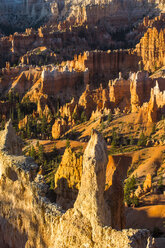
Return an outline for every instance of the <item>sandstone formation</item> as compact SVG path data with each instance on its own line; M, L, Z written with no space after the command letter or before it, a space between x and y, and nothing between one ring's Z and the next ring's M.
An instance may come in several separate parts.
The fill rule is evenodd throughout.
M86 218L90 220L93 230L100 224L105 225L111 225L111 214L106 203L104 200L105 179L107 162L108 162L108 156L106 150L106 144L100 134L93 130L92 137L89 142L86 148L83 158L83 171L81 181L81 185L77 199L74 205L74 208L78 209Z
M23 119L19 121L18 126L19 129L23 129L27 127L26 126L28 122L28 116L26 115Z
M80 186L82 171L82 155L78 156L75 152L72 151L70 147L68 149L67 147L62 158L62 160L55 175L55 191L57 195L56 202L62 206L67 209L72 206L73 208L73 204L77 196Z
M4 131L0 131L0 247L9 248L62 248L66 247L73 248L82 247L97 248L105 247L124 248L154 248L154 241L147 230L126 230L124 199L123 182L128 176L127 171L130 164L129 173L136 175L136 171L144 175L148 174L144 183L143 193L148 192L153 188L151 174L163 175L164 163L163 145L165 141L164 128L165 102L165 14L165 4L163 0L22 0L0 0L0 130L7 121ZM18 138L9 118L11 118L19 134L26 138L28 143L33 145L35 141L30 139L46 139L39 143L44 145L44 154L41 146L37 153L31 149L31 154L41 166L36 165L32 159L22 155L22 141ZM70 138L71 146L87 145L83 156L67 147L60 163L60 155L50 150L54 141L60 153L65 145L64 137ZM131 162L131 157L136 153L141 125L146 136L148 148L137 151L137 160ZM160 144L159 159L155 155L154 162L142 154L149 154L152 145L156 146ZM100 129L108 143L108 151L116 155L108 156L106 144L101 134L93 128ZM139 186L135 193L138 198L143 191ZM112 141L116 139L115 146L110 146ZM146 160L139 165L142 156ZM52 137L57 140L49 141ZM139 179L143 184L143 177Z
M23 27L31 26L39 24L47 20L52 20L59 28L68 29L75 25L80 26L84 24L91 26L96 25L100 22L108 27L108 25L111 21L113 27L109 27L109 31L116 31L117 28L121 29L121 21L125 29L131 26L144 16L156 14L157 10L154 4L158 2L158 6L160 10L164 10L164 2L160 1L153 1L153 4L149 1L144 2L140 1L136 2L132 0L122 2L118 0L119 1L101 0L97 0L93 1L89 0L84 1L80 0L76 1L74 0L52 1L54 0L47 1L43 0L23 1L25 0L17 1L6 1L2 0L1 5L1 16L0 23L4 23L7 19L9 27L17 26L21 22ZM14 20L12 18L12 14L16 14ZM4 15L4 10L6 11L6 15ZM27 22L23 21L26 19ZM95 15L95 18L92 17ZM117 15L118 21L116 18Z
M143 185L143 191L146 192L150 190L152 186L152 178L151 174L147 174L146 178Z
M124 195L123 188L123 182L126 177L127 173L128 166L131 162L131 158L126 156L109 156L108 160L108 164L106 170L106 177L105 190L104 194L105 194L106 203L112 214L111 221L111 225L113 228L121 230L125 227L125 218L123 200ZM62 161L55 175L55 189L57 196L57 200L60 204L66 208L73 205L73 204L76 199L78 191L80 188L81 177L82 171L82 157L77 157L76 153L72 152L71 148L67 148L63 156ZM65 195L65 200L63 199Z
M55 122L53 126L52 127L52 136L54 139L58 139L62 136L61 135L65 133L69 128L67 125L66 121L63 119L57 119L59 120L55 120Z
M110 213L103 196L105 184L105 176L107 160L107 153L105 143L100 135L94 130L84 155L83 164L83 168L81 185L78 197L73 209L69 209L65 214L58 205L51 203L46 197L47 188L42 175L37 175L38 167L32 159L21 156L8 155L5 150L0 152L0 157L1 161L0 168L1 173L0 176L0 228L0 243L1 247L34 247L38 248L69 247L108 247L108 246L116 248L120 246L124 248L143 248L148 247L152 248L154 240L150 236L148 230L132 230L132 229L120 231L113 230L110 226L103 226L111 223ZM107 212L101 211L103 207ZM104 217L107 213L107 219ZM13 139L11 135L9 139Z
M22 154L22 144L21 139L20 139L16 136L16 132L12 125L12 124L11 120L9 120L6 125L4 131L1 131L0 139L0 149L9 153L9 154L20 155Z
M136 47L136 51L138 55L142 57L142 60L144 67L145 70L155 71L156 68L159 68L165 65L165 25L164 27L165 19L165 15L163 14L162 14L153 21L154 22L150 24L150 27L141 39L139 43Z

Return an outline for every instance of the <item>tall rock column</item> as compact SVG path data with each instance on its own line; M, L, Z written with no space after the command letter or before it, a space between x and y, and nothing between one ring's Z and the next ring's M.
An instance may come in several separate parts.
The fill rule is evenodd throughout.
M85 216L91 223L91 225L95 233L99 231L99 226L110 225L111 223L111 216L110 211L104 199L104 194L106 174L106 168L108 161L107 149L106 144L103 138L100 133L99 134L96 130L92 130L91 138L88 144L84 153L83 162L83 171L81 181L81 185L77 199L75 203L74 208L81 212L83 216Z

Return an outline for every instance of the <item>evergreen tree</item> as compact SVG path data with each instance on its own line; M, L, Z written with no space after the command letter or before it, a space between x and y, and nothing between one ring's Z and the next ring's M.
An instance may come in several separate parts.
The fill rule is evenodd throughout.
M54 143L53 150L53 154L56 156L58 153L57 146L56 148L56 143Z
M41 133L43 138L45 138L46 133L47 123L46 117L44 114L41 122Z
M32 144L30 151L30 155L34 160L36 157L36 152L34 146Z
M82 123L87 121L87 117L86 116L85 111L82 111L81 116L80 118L81 122Z
M76 123L78 119L78 116L76 112L75 111L72 115L72 118Z
M31 129L29 121L28 121L26 129L27 137L28 138L30 139L31 137Z
M69 148L70 146L70 142L68 138L66 141L66 148Z
M147 138L144 134L143 132L142 132L139 138L137 145L140 146L145 147L146 146Z
M39 147L39 141L37 141L36 146L38 149Z
M102 132L105 128L104 121L102 119L101 126L101 130Z
M136 179L133 175L132 177L127 179L124 187L124 200L127 204L129 206L133 205L134 206L138 206L139 200L138 202L138 198L134 195L136 194L134 194L137 187L136 183Z
M112 132L112 142L111 143L112 147L114 147L118 145L119 141L119 137L117 133L115 131L113 127Z
M18 102L16 106L17 114L18 122L22 119L22 115L20 107L20 104Z
M40 145L38 151L38 158L40 163L43 164L44 162L44 149L43 145Z
M111 111L108 115L108 125L112 120L112 114Z
M1 125L2 131L5 127L5 120L3 119L1 123Z
M12 91L10 91L8 95L9 102L12 103L13 101Z
M155 134L156 130L156 125L155 122L152 128L151 135L154 134Z
M132 135L131 134L129 138L130 142L129 140L130 144L130 145L134 145L134 140Z

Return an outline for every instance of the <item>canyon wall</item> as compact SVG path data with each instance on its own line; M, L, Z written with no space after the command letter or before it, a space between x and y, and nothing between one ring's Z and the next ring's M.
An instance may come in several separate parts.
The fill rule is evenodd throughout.
M30 27L34 25L40 24L46 20L48 20L51 15L51 12L50 3L44 0L12 0L14 1L8 0L1 0L0 3L1 7L0 12L0 26L2 27L2 31L5 32L9 32L13 30L19 30L23 29L23 31L26 27Z
M47 197L47 187L42 176L37 173L39 168L32 159L21 155L19 148L16 150L10 149L12 143L16 147L18 147L19 142L16 138L14 131L9 121L4 131L1 132L1 141L5 144L4 148L0 151L0 234L0 243L1 247L7 247L11 248L16 247L22 248L27 247L43 248L64 247L74 247L74 248L86 246L91 247L103 247L112 246L116 248L120 246L124 248L137 248L154 247L153 240L150 236L149 231L145 230L135 230L131 229L119 231L113 230L109 225L111 225L111 213L107 206L103 196L105 184L105 175L107 160L107 154L105 142L99 133L93 131L92 135L84 154L81 187L76 201L73 208L65 212L55 203L51 203ZM107 212L101 211L103 207ZM11 136L8 138L8 133ZM108 226L104 226L106 223Z
M116 78L121 71L123 76L128 76L129 72L132 71L137 71L139 68L139 63L140 59L135 53L134 55L132 50L117 50L113 51L93 51L85 52L81 54L77 55L74 56L74 60L68 61L66 63L69 69L71 70L72 68L78 70L85 70L85 68L88 68L89 74L89 83L98 86L99 86L101 82L104 86L108 84L109 79Z
M113 25L109 27L112 30L116 30L117 28L121 28L121 22L122 24L122 28L126 29L135 23L144 16L156 14L164 9L164 2L159 0L152 2L148 0L144 1L126 0L123 1L119 0L94 0L96 1L88 0L85 1L81 0L61 0L63 1L55 0L51 0L47 1L43 0L27 0L7 1L1 0L1 13L0 23L3 24L6 20L8 21L5 26L16 26L20 23L22 23L22 27L32 26L53 18L53 22L57 22L61 21L64 26L87 23L89 26L98 24L100 22L108 27L110 22Z
M165 14L162 14L158 17L157 17L151 22L149 27L140 41L137 45L135 50L137 54L137 55L141 56L143 64L144 69L152 72L160 68L165 65Z
M76 95L76 91L80 92L83 87L88 83L88 75L89 73L87 68L84 72L69 71L67 67L66 66L62 72L61 72L55 69L51 71L49 70L43 70L41 77L42 83L42 90L45 94L52 95L56 95L57 98L61 98L68 99L72 96ZM62 97L59 96L62 95Z

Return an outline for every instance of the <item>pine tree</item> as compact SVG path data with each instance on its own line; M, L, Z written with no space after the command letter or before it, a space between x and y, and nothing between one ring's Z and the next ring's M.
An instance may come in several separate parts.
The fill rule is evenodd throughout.
M111 111L108 115L108 125L112 120L112 114Z
M155 134L156 130L156 124L154 124L152 128L151 135L154 134Z
M80 118L81 122L82 123L87 121L87 117L86 116L85 111L82 111L81 116Z
M9 101L11 104L13 100L12 92L11 90L8 95Z
M38 158L40 163L43 164L44 162L44 149L43 145L40 145L38 151Z
M69 148L70 146L70 142L68 138L66 141L66 148Z
M147 138L144 134L143 132L142 132L139 138L137 145L140 146L145 147L146 146Z
M139 201L138 200L137 196L135 196L135 193L134 195L137 186L136 179L133 175L132 177L127 179L124 187L124 200L127 204L129 206L133 205L134 206L138 206Z
M129 138L130 141L130 145L134 145L134 140L132 134Z
M41 133L43 138L44 138L46 133L47 123L46 117L44 114L41 122Z
M26 129L27 137L28 138L30 139L31 137L31 130L29 121L28 121Z
M104 121L102 119L101 126L101 130L102 132L105 128Z
M118 145L119 139L118 135L114 130L113 128L112 133L112 139L111 146L114 147Z
M39 147L39 141L37 141L36 146L38 149Z
M30 151L30 156L35 159L36 157L36 152L34 146L32 144Z
M18 122L22 119L22 115L20 107L20 104L18 102L16 106L17 114Z
M53 150L53 154L56 156L58 153L57 146L56 148L56 143L54 143Z

